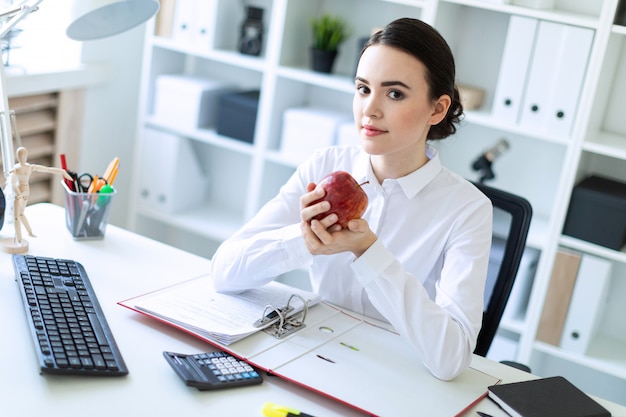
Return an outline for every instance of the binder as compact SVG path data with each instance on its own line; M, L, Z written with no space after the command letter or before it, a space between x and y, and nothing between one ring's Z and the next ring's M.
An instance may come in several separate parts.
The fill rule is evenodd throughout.
M231 343L224 344L194 326L189 326L189 312L163 314L168 308L141 309L144 298L162 297L163 304L169 304L171 292L176 292L179 285L170 287L120 302L118 304L191 334L246 361L256 368L285 379L373 415L412 415L412 410L422 415L460 415L487 395L487 387L500 382L498 378L472 368L468 369L452 381L441 381L432 376L412 349L388 324L364 317L321 301L311 305L297 321L303 321L297 330L281 337L269 331L257 331ZM202 276L195 281L206 286L206 298L210 299L210 276ZM262 321L268 314L264 308L258 317ZM189 293L199 293L192 288ZM272 287L280 283L271 282Z
M213 28L215 28L215 15L214 11L215 7L214 0L195 0L194 17L193 25L192 29L193 33L193 43L201 50L207 51L211 49L213 34Z
M537 19L519 16L511 16L509 22L497 85L494 95L492 114L498 121L514 124L518 122L520 113L523 94L526 84L529 63L531 59L538 23Z
M189 44L193 42L194 32L192 29L194 24L193 20L195 12L195 0L176 0L174 10L172 29L172 39L181 44Z
M585 73L593 35L593 30L546 21L540 21L538 26L536 39L528 76L528 81L523 100L520 118L520 126L530 130L552 133L561 137L567 137L570 133Z
M570 350L581 354L585 354L593 337L602 312L602 308L605 304L612 268L612 262L601 258L585 254L582 258L562 334L560 346L564 349Z
M570 137L586 72L590 52L593 40L594 33L593 29L570 26L565 26L565 41L562 49L562 53L558 68L554 69L557 75L548 109L546 132L561 137Z
M159 11L156 17L155 24L155 35L163 37L168 38L172 36L172 29L174 17L175 0L160 0L160 6Z
M581 254L560 249L556 254L553 268L545 299L543 308L536 336L537 340L557 346L559 346L569 305L581 259Z
M206 196L208 183L199 163L195 152L189 140L156 129L144 128L141 135L143 159L139 171L138 203L145 208L169 213L192 206L196 206L202 202Z

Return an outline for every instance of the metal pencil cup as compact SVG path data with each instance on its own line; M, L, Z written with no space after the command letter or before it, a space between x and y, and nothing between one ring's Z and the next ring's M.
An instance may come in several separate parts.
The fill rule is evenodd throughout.
M109 193L93 193L75 192L70 190L64 182L63 187L65 191L65 202L66 226L75 240L103 239L108 222L112 201L117 193L115 190Z

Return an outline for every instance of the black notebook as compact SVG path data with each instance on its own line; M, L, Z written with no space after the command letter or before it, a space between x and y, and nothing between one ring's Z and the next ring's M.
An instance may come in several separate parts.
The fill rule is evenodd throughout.
M520 382L488 386L488 395L509 414L514 417L611 417L610 412L563 377L557 376Z

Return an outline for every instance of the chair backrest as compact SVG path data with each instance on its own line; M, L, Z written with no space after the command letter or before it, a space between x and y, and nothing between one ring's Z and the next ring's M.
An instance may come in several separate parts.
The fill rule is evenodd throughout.
M474 353L481 356L486 356L497 330L502 317L514 283L525 247L532 214L531 204L524 198L483 184L474 183L492 202L494 211L493 236L487 282L485 290L485 307L482 326Z

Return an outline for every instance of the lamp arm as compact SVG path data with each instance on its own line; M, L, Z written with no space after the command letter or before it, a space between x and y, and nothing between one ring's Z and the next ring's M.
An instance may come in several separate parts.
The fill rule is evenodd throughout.
M2 26L0 29L0 39L7 35L11 29L13 29L21 20L32 12L37 10L39 5L43 0L28 0L17 6L7 10L0 12L0 17L5 16L11 16Z

